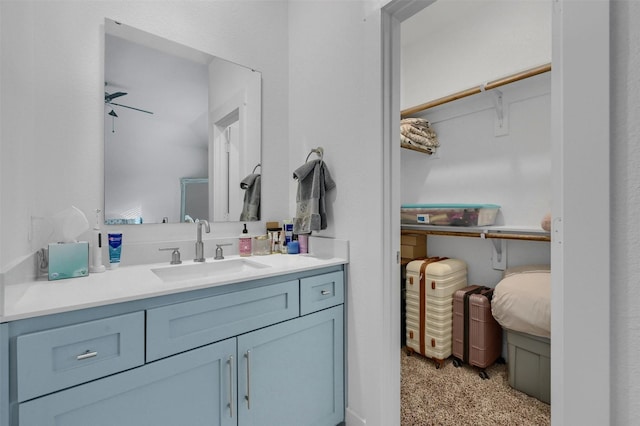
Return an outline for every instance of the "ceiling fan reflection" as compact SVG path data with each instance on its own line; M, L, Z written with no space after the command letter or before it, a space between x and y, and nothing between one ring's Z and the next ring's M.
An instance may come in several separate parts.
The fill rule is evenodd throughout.
M127 95L127 92L115 92L111 94L105 91L105 104L112 106L116 106L125 108L145 113L149 114L153 114L153 112L134 107L113 102L112 101L117 98ZM107 114L112 117L112 133L115 133L114 124L114 119L118 117L118 116L114 109L111 107L111 111Z
M153 112L134 107L113 102L111 101L114 99L123 96L127 95L127 93L125 92L116 92L112 94L105 92L105 104L113 105L130 109L142 112L149 114L153 114Z

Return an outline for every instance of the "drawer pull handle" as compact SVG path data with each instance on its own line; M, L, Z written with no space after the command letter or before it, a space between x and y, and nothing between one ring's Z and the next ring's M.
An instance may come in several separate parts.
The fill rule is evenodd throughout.
M99 354L98 353L97 351L91 351L87 350L85 353L78 355L77 355L76 359L79 360L83 360L95 357Z
M332 293L328 290L322 290L321 293L321 295L329 295Z

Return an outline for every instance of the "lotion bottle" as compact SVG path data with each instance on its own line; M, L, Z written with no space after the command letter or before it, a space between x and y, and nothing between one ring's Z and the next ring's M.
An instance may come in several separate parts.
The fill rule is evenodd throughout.
M247 230L246 224L244 224L244 229L243 229L239 239L239 255L244 257L251 256L252 252L252 239Z

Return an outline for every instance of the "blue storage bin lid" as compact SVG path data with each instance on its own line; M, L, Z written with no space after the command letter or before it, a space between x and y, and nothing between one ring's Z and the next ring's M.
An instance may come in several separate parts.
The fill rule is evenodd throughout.
M413 209L417 208L426 209L483 209L481 208L490 209L499 209L501 206L494 204L461 204L444 203L440 204L405 204L401 205L401 209Z

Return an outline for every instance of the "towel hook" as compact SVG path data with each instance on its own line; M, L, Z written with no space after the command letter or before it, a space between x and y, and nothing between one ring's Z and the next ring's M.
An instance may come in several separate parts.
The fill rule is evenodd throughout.
M311 149L311 150L307 156L305 162L307 162L312 153L315 153L320 156L320 160L323 160L323 153L324 151L322 147L317 147L319 148Z
M252 172L253 173L255 173L258 167L261 167L261 163L258 163L254 168Z

